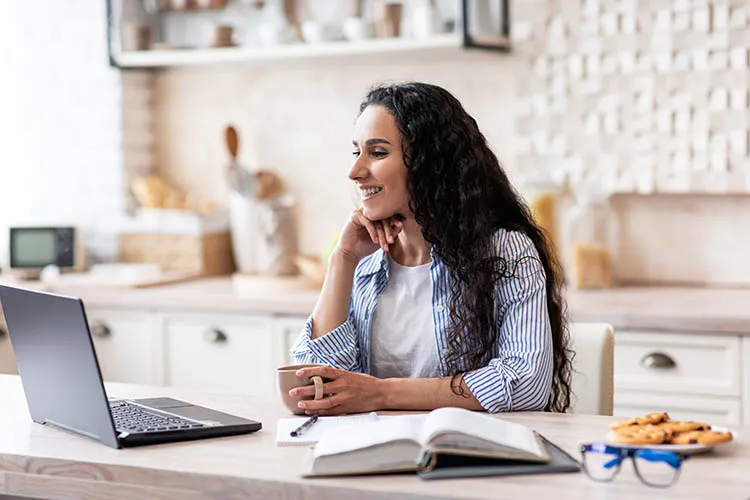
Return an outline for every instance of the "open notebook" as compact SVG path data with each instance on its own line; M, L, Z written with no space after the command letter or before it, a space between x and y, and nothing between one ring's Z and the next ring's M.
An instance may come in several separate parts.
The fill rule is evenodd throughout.
M353 475L408 471L429 472L447 457L466 457L472 459L499 459L505 463L546 464L552 460L548 448L539 435L523 425L506 421L483 413L456 408L441 408L424 415L408 415L363 422L359 425L346 427L339 432L328 432L323 434L308 458L305 476Z

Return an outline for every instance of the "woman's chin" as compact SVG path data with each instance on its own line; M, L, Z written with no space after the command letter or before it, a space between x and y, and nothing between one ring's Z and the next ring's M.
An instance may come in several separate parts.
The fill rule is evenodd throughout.
M368 219L374 221L383 220L393 216L396 212L382 210L382 209L369 208L365 205L363 208L363 215Z

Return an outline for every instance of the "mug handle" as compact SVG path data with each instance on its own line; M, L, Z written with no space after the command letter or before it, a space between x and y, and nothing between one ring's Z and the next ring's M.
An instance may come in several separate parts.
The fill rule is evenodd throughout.
M312 376L311 379L315 387L315 393L314 400L318 400L324 397L323 379L319 376Z

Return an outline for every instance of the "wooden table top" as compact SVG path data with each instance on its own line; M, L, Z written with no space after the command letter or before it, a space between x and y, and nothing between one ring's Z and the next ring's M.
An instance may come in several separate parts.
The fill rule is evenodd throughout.
M665 498L747 498L750 492L746 471L750 470L750 427L737 428L739 439L723 449L687 460L677 485L665 490L652 488L639 483L630 464L624 464L620 475L611 483L595 483L583 473L426 481L410 474L348 478L302 479L301 475L305 447L277 447L275 443L276 419L289 416L278 401L238 396L219 396L161 388L108 383L108 395L131 397L170 396L260 421L265 425L262 431L250 435L118 450L73 433L33 423L28 414L20 381L17 376L0 375L0 494L58 499L91 498L123 499L272 498L380 499L433 498L509 499L514 498L598 499ZM534 428L577 458L579 443L602 440L612 417L533 413L516 413L501 416Z

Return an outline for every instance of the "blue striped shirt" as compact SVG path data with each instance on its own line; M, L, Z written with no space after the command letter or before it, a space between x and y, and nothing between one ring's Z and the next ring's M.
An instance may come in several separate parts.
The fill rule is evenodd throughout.
M497 255L507 260L511 277L499 281L495 288L495 316L498 323L498 336L492 348L492 358L486 366L464 373L464 380L472 394L487 412L543 410L549 399L553 373L553 345L547 304L545 272L532 241L523 232L500 230L495 234L494 241ZM312 339L312 315L308 320L297 342L289 351L298 363L322 363L354 372L370 373L370 343L373 317L379 296L388 281L389 273L388 260L381 249L360 261L355 271L348 320L325 335ZM436 344L443 376L449 376L445 363L449 322L449 273L432 247L431 274L433 289L432 304ZM463 370L468 368L466 359L459 359L459 367Z

